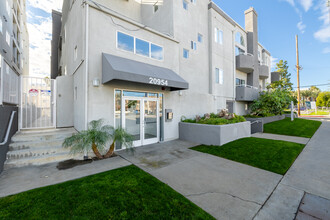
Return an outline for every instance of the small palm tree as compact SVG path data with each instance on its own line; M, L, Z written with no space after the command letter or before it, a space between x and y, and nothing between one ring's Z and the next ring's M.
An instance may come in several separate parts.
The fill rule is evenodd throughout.
M124 130L126 129L118 128L114 130L111 135L112 142L108 151L104 156L104 158L108 158L112 156L114 152L116 142L119 143L127 149L132 149L133 145L133 136L129 134Z
M71 148L69 152L73 154L82 153L91 149L92 149L96 157L100 159L105 158L110 158L113 154L116 141L120 143L129 148L133 145L132 143L133 137L129 134L123 129L119 128L120 129L115 129L111 126L107 125L103 125L105 121L101 119L99 120L95 120L90 122L87 130L81 131L75 134L70 137L66 138L62 145L65 148ZM112 145L111 143L109 150L104 157L101 153L105 148L106 143L110 141L108 140L112 140Z

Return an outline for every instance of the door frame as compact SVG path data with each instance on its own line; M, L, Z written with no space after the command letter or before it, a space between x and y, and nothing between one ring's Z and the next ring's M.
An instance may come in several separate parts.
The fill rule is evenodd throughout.
M139 125L140 133L140 140L134 141L133 140L133 145L134 147L138 147L150 144L158 143L160 140L160 131L159 106L159 98L139 97L124 97L123 95L121 102L121 118L122 122L121 123L124 130L126 128L126 124L125 101L127 100L131 100L140 101L140 127ZM155 101L156 103L156 117L157 123L157 138L145 139L144 134L145 136L145 101ZM126 147L122 148L125 149L125 148Z

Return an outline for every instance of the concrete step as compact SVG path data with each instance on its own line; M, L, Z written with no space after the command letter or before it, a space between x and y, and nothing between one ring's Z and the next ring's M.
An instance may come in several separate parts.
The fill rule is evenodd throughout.
M12 168L28 166L35 165L42 165L50 163L58 162L74 158L78 158L80 159L83 157L81 156L73 156L65 152L61 152L63 153L57 153L53 155L46 155L35 157L31 157L16 159L12 159L6 160L4 168L5 170Z
M32 149L50 147L50 148L53 147L62 146L62 144L64 140L60 139L56 140L46 141L40 141L22 142L14 142L9 145L9 151L14 151L26 149Z
M69 154L70 150L71 149L66 149L61 146L56 146L51 147L46 147L42 148L42 147L37 148L23 149L24 150L9 151L7 154L7 160L14 159L18 159L32 157L37 157L45 155L49 155L49 156L60 153L65 153Z
M50 130L42 131L44 130L36 131L23 131L19 132L12 137L11 141L15 143L20 142L35 142L42 141L59 140L63 140L67 137L69 137L73 134L76 133L76 130L72 128L68 128L70 129L58 129Z

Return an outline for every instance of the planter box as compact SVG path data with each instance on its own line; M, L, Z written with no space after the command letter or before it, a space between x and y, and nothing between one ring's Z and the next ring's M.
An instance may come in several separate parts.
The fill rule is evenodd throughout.
M286 116L284 115L280 115L276 116L267 117L259 118L246 118L246 120L251 122L251 130L252 134L261 132L262 134L263 130L263 125L269 123L276 121L282 120L285 119Z
M239 123L223 125L210 125L193 123L189 123L179 122L179 137L181 140L185 140L190 142L202 144L207 145L211 145L220 146L232 141L243 138L247 137L251 137L251 123L247 121L248 122L243 122Z

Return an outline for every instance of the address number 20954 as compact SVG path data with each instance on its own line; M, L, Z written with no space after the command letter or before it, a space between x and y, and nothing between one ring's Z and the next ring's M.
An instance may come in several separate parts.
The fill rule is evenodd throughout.
M150 77L149 80L149 84L159 85L164 86L168 86L168 80L161 79L157 78Z

